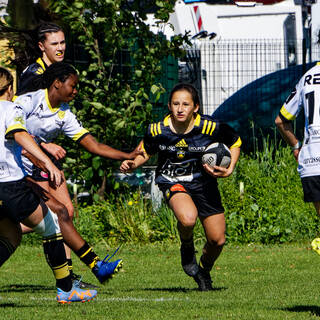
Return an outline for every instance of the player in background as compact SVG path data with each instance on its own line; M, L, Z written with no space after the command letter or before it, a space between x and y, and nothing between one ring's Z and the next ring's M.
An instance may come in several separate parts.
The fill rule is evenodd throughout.
M33 50L32 55L37 56L36 61L30 64L19 77L18 86L16 95L20 95L27 92L31 92L40 89L42 85L41 76L48 66L55 62L60 62L64 60L66 47L65 35L61 27L53 23L47 22L49 23L43 23L38 26L35 31L36 37L36 43L29 44L34 47Z
M58 62L49 66L42 76L44 89L18 96L15 101L21 105L26 113L27 120L26 125L29 133L35 136L42 148L55 157L54 163L57 165L63 174L62 168L60 161L66 154L55 153L55 147L51 149L51 141L55 139L59 134L63 134L71 138L82 146L88 151L103 157L117 160L132 159L141 152L136 150L130 153L126 153L113 148L107 145L97 142L93 136L78 122L75 116L71 111L68 103L76 96L77 92L78 76L76 70L71 66L63 62ZM30 158L23 157L24 166L32 181L54 197L58 201L62 203L68 210L69 214L73 207L67 187L65 179L59 187L52 186L46 173L29 161ZM116 273L122 265L122 260L120 259L109 263ZM55 211L54 207L50 208Z
M57 293L57 299L59 303L83 302L91 300L98 293L94 290L83 290L73 284L68 268L63 242L62 233L65 237L65 241L77 249L78 256L88 265L95 263L93 269L99 277L104 272L105 264L99 260L88 245L78 234L74 234L73 226L66 209L62 207L57 211L61 227L61 232L57 220L57 216L51 212L30 187L25 177L21 159L21 146L39 160L50 176L50 182L58 187L62 181L61 172L55 167L51 161L40 149L33 139L27 132L25 125L26 117L21 106L11 102L13 95L13 76L5 69L0 67L0 267L10 257L21 242L21 231L20 222L31 228L43 237L43 246L47 261L56 279ZM89 248L90 254L86 254Z
M198 285L200 291L213 290L210 272L216 260L222 251L225 241L225 221L224 212L217 184L217 178L228 177L233 171L240 154L241 139L230 126L215 121L209 116L198 114L200 102L198 92L191 84L177 84L170 93L168 106L170 113L163 121L149 125L143 140L140 145L145 155L139 155L133 160L126 160L120 165L120 170L125 173L135 169L144 164L149 159L151 155L158 154L158 162L155 181L164 195L177 220L177 225L181 241L181 264L186 274L194 278ZM227 145L231 150L231 165L227 168L217 167L211 168L207 165L202 165L201 159L205 147L214 142L221 142ZM196 258L193 237L193 230L198 216L203 226L207 240L203 248L203 252L198 265Z
M16 95L20 95L24 93L36 91L42 88L42 75L47 68L53 63L63 61L65 56L66 44L64 32L61 27L56 24L49 22L40 24L33 32L35 40L34 42L29 42L31 55L37 60L30 64L19 77L18 86ZM65 246L66 253L68 261L69 269L72 275L72 278L83 288L97 288L93 285L82 281L82 277L74 272L70 248ZM54 155L53 155L57 161L60 157L65 157L66 153L64 149L57 145L52 144L47 147L55 148ZM73 206L69 202L68 210L70 217L73 218L74 212ZM22 230L24 234L32 231L32 230L22 225Z
M298 172L301 179L304 197L304 202L313 202L317 214L320 215L320 124L320 64L319 62L303 75L285 102L275 120L275 123L280 133L289 146L292 148L293 155L298 163ZM294 133L292 122L298 116L300 112L304 112L305 122L303 143L300 142ZM312 246L315 251L320 255L320 238L313 239Z

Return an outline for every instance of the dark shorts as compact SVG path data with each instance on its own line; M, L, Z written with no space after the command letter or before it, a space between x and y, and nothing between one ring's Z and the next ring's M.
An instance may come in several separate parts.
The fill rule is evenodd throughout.
M0 182L0 219L7 218L16 223L18 223L22 221L35 211L38 206L40 202L40 198L36 195L25 178L21 180L10 182Z
M32 170L32 174L31 176L33 180L38 181L48 181L49 179L49 175L45 172L41 170L41 169L34 165ZM50 159L59 170L62 170L62 161L60 160L56 160L54 156L49 153L41 147L41 149Z
M158 184L159 188L162 192L167 202L170 200L173 195L179 192L183 192L189 194L196 206L198 211L198 215L202 217L206 217L224 212L224 207L222 206L220 193L218 189L217 182L216 180L212 180L214 181L204 184L199 184L195 185L187 183L165 184Z
M320 200L320 176L309 176L311 177L307 177L301 178L302 186L303 187L304 199L305 202L319 202Z

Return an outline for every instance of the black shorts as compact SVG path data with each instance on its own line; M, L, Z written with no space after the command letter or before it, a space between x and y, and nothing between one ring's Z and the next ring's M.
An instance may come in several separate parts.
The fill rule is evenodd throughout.
M202 217L207 217L215 214L224 213L224 208L221 202L221 198L216 179L204 184L197 183L197 184L184 183L168 184L158 184L159 188L163 193L164 197L168 203L173 195L179 192L183 192L189 194L195 204L198 211L198 215Z
M49 175L41 169L38 167L34 165L32 169L32 173L31 178L36 181L48 181L49 179ZM61 160L57 160L54 156L49 153L44 149L41 147L40 147L41 149L50 159L59 170L62 170L62 162Z
M18 223L22 221L35 211L38 206L40 202L40 199L33 191L26 179L18 180L20 181L6 182L0 182L0 219L7 218L16 223Z
M301 178L302 186L303 187L304 199L305 202L319 202L320 200L320 176L309 176L311 177L307 177Z

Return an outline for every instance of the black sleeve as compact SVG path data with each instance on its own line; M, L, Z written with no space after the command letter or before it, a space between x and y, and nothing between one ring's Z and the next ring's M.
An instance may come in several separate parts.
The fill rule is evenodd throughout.
M38 91L36 90L42 89L42 83L43 83L42 79L42 75L36 74L35 75L32 71L26 70L21 76L19 80L18 87L16 94L18 96L28 92Z
M220 142L221 142L225 144L226 146L231 147L240 137L232 127L225 123L220 123L218 124L217 141Z
M156 153L157 153L157 147L154 140L156 139L150 134L150 126L149 126L147 131L144 136L143 140L144 146L144 148L148 155L152 155Z

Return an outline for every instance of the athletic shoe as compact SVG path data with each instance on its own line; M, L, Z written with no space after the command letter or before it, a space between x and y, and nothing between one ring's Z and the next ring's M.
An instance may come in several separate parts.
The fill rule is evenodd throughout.
M320 238L315 238L311 243L312 249L320 255Z
M70 291L66 292L62 290L59 288L57 288L57 296L56 298L58 303L65 304L69 304L73 302L86 302L91 300L97 295L97 291L95 290L83 290L73 285Z
M199 266L199 270L197 274L193 277L196 282L198 285L200 291L208 291L213 290L211 277L209 272L205 271L202 267Z
M181 260L181 264L184 271L187 275L193 277L198 273L199 269L196 259L195 253L195 249L193 243L190 247L190 245L187 246L183 244L182 243L180 248Z
M114 274L118 272L122 267L123 263L124 262L120 259L114 261L110 261L110 260L115 254L119 249L121 247L118 247L114 253L110 256L108 255L102 260L98 261L96 265L92 270L98 280L102 283L112 278Z
M82 281L82 276L80 275L78 275L72 272L71 275L71 279L73 283L73 285L81 289L97 289L98 287L98 286Z

